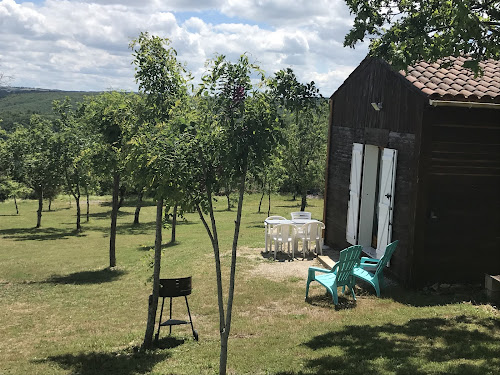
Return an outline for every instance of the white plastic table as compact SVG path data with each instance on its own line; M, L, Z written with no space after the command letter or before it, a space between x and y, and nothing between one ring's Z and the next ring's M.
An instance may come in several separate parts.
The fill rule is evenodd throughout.
M308 223L317 221L318 220L310 219L296 219L292 220L284 219L286 220L270 219L271 220L266 219L264 222L265 226L265 249L266 253L268 251L269 237L269 226L274 226L280 224L288 224L303 225Z

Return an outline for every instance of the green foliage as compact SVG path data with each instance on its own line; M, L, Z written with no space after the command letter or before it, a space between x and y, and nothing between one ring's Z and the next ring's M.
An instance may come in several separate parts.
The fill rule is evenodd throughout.
M479 73L479 61L500 58L500 2L487 0L439 0L401 1L377 0L363 1L357 0L345 0L355 17L354 26L345 38L344 45L352 47L366 37L370 37L370 53L385 59L398 69L405 69L417 61L422 60L431 62L451 56L467 55L471 58L465 66Z
M45 192L49 192L54 190L61 184L61 170L59 162L59 154L60 150L55 135L52 123L36 115L31 118L30 124L26 127L19 127L8 139L6 147L9 157L8 163L11 169L11 174L14 180L21 182L33 189L38 197L44 196Z
M298 81L292 69L278 71L270 81L274 96L282 107L282 115L285 120L286 126L283 130L284 143L283 158L283 164L287 173L287 179L285 185L286 191L290 191L302 196L301 210L305 209L307 191L324 185L324 172L326 157L327 119L329 108L327 102L322 97L314 82L303 84Z

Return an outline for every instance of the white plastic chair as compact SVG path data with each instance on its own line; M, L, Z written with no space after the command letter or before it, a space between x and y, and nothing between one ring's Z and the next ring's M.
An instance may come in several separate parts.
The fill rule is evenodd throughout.
M276 260L276 256L278 248L281 244L282 251L284 243L287 243L288 247L288 253L290 253L290 246L292 250L292 259L294 258L295 242L296 230L296 226L292 224L278 224L272 229L271 236L272 241L274 241L274 260Z
M302 241L302 245L303 257L305 258L306 249L309 252L309 242L315 242L315 251L316 255L322 255L323 239L323 230L325 226L322 222L318 221L314 221L301 226L300 232L299 230L295 242L295 246L298 246L298 240L301 239Z
M311 217L311 212L300 211L298 212L292 212L291 214L292 220L297 219L305 219L310 220L312 216Z
M268 244L269 244L271 240L271 236L272 228L276 226L277 225L266 224L265 227L265 251L268 252ZM267 220L286 220L286 218L281 216L271 216L267 217L265 222L267 222Z

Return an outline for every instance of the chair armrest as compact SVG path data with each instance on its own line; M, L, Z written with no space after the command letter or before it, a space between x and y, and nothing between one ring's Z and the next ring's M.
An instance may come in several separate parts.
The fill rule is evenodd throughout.
M321 268L317 267L309 267L309 271L311 271L327 273L331 272L331 270Z
M361 259L361 263L370 262L375 263L377 263L381 260L379 259L372 258L366 257L362 257Z

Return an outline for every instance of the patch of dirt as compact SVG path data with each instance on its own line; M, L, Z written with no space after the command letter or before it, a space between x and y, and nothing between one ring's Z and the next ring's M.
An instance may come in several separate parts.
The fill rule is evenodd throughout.
M307 281L307 274L309 266L323 267L314 255L306 253L306 258L302 258L302 253L296 254L294 260L291 260L288 254L278 253L276 261L274 261L274 253L270 252L266 253L264 248L239 248L239 256L244 257L259 261L256 267L250 270L250 275L262 276L274 280L285 280L296 277Z

